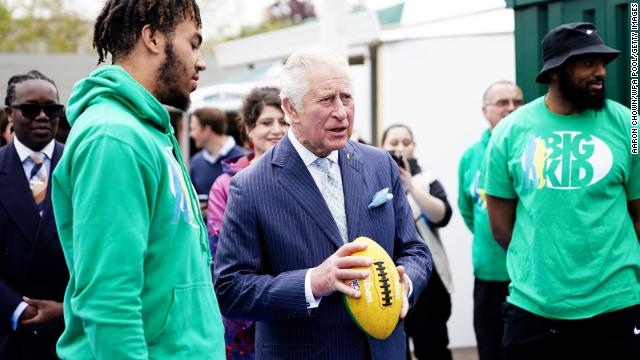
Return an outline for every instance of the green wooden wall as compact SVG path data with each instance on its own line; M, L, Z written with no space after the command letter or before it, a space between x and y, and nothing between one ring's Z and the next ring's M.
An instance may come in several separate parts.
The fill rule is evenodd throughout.
M535 78L542 64L542 58L540 44L543 37L548 31L561 24L573 22L586 21L594 23L598 28L599 34L607 45L621 51L620 56L607 66L606 90L608 97L629 106L630 91L629 86L630 76L629 71L630 53L629 0L623 0L506 0L507 6L514 9L515 17L516 80L523 90L525 99L529 101L545 93L547 89L546 85L536 83Z

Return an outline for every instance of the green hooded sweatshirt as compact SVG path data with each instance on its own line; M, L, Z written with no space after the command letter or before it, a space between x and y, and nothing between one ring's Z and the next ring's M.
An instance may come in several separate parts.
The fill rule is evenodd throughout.
M58 343L58 355L63 359L224 359L224 330L209 271L210 257L206 228L200 214L197 198L183 163L167 110L120 66L103 66L76 84L68 105L67 116L72 127L64 153L52 177L52 197L59 235L71 277L64 298L65 330Z

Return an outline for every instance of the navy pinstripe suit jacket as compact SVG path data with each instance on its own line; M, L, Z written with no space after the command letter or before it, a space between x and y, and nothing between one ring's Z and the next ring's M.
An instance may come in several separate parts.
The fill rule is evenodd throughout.
M354 323L347 312L341 294L335 293L322 299L318 309L308 312L305 299L304 284L306 270L320 264L343 244L338 228L319 190L287 136L253 165L234 176L230 187L229 198L222 226L216 260L215 287L222 313L227 317L256 320L256 355L258 359L364 359L367 346L373 359L405 359L405 334L402 321L390 337L383 341L367 337ZM392 257L397 265L403 265L413 284L412 299L416 299L428 280L432 270L431 254L417 233L395 164L387 153L375 148L350 141L339 153L349 237L367 236L378 242ZM367 208L375 193L386 187L393 190L393 200L373 209Z

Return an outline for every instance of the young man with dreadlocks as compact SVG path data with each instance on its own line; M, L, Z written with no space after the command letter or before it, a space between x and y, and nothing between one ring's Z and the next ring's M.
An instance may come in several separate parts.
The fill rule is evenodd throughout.
M103 66L76 84L68 105L68 120L72 127L64 154L53 177L53 201L61 241L71 276L64 300L66 328L58 343L58 355L63 359L224 359L223 329L209 270L210 258L206 227L199 212L198 200L184 165L165 104L184 110L188 109L190 93L197 87L198 73L206 68L199 51L202 40L199 9L194 0L109 0L95 22L94 43L102 63L110 53L113 65Z

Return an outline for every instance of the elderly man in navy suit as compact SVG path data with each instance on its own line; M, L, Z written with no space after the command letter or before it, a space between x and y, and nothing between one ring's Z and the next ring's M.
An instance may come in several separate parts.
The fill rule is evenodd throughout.
M256 320L256 357L260 359L403 359L405 355L405 335L402 321L387 340L376 340L363 333L351 319L342 300L343 294L356 297L361 294L345 284L346 280L365 276L364 272L352 268L369 265L370 259L349 255L364 248L350 241L362 235L377 241L391 256L396 263L405 291L401 317L405 316L411 302L416 299L429 278L432 266L430 252L417 233L395 163L386 152L350 140L354 118L354 103L347 61L329 49L318 47L300 49L290 56L283 69L281 95L291 126L287 135L269 152L233 178L222 228L216 261L215 286L223 314L229 317ZM372 201L376 193L385 188L389 188L388 202Z
M0 359L57 359L55 346L64 326L63 319L62 302L68 279L68 273L58 237L51 205L49 178L62 154L63 146L54 140L63 106L59 104L58 91L53 81L36 70L26 74L16 75L9 80L4 109L13 125L15 132L14 141L0 148Z

